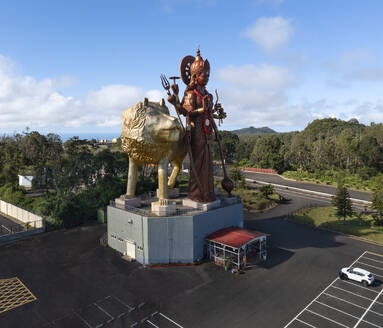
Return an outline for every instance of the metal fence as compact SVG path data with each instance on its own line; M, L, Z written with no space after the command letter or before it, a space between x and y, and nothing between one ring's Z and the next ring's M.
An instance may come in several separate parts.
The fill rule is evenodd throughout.
M41 220L33 221L34 222L29 222L24 225L15 224L6 226L2 225L0 225L0 236L9 235L27 231L29 230L40 229L44 226L44 223L42 219Z

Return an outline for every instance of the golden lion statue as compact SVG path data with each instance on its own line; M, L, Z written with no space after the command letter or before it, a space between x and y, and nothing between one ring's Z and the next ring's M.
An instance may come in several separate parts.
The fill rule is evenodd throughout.
M121 138L123 151L129 155L129 169L127 187L126 198L133 198L135 194L138 170L138 165L149 164L153 164L158 165L158 191L159 201L162 206L168 204L168 187L173 188L177 177L187 152L187 146L184 140L184 134L177 118L170 116L169 110L165 104L164 98L159 102L150 102L146 97L143 102L139 102L123 112L122 117L122 131ZM168 165L170 161L173 164L174 168L168 181Z

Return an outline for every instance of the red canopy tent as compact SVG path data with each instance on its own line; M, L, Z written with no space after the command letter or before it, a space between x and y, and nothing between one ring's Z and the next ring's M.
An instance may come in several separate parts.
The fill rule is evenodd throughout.
M215 263L226 267L235 266L239 269L248 266L248 258L252 257L252 263L256 259L261 260L265 260L267 255L266 246L266 239L269 235L259 232L237 227L227 227L219 230L211 234L206 237L210 259L214 261Z

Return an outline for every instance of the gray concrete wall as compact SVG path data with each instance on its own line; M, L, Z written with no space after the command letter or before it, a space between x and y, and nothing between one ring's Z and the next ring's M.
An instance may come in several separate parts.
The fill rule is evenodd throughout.
M193 218L190 216L178 216L176 217L165 217L167 218L155 217L147 218L148 236L148 255L147 257L148 263L174 263L178 262L189 263L193 261Z
M110 206L108 206L108 245L123 254L125 251L125 240L135 241L136 245L136 260L143 264L164 263L189 263L204 257L203 253L205 242L205 237L209 234L226 227L235 226L243 227L243 208L241 203L240 203L189 216L157 217L148 217L142 216L136 213Z
M242 203L238 203L233 205L219 208L215 210L202 213L193 217L194 235L194 260L201 259L204 257L204 253L203 253L205 242L206 236L214 232L223 228L234 226L238 226L243 228L243 208Z
M135 241L136 247L136 257L137 261L144 263L144 257L143 224L143 219L141 215L111 206L108 206L107 210L107 214L108 220L107 219L108 235L108 245L119 252L123 254L126 250L125 240Z

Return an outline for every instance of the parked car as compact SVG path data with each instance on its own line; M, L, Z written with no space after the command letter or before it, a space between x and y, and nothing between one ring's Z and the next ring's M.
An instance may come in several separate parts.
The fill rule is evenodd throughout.
M373 275L370 272L360 268L346 267L347 268L342 268L339 274L340 279L348 279L357 281L362 283L365 287L369 286L373 284L375 279Z

